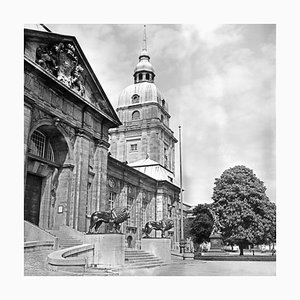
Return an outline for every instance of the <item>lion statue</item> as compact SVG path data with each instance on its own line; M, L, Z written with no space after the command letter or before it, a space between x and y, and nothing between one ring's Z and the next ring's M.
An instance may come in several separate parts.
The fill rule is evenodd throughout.
M149 238L150 236L150 234L154 228L155 231L160 230L162 233L161 238L165 237L165 232L169 230L174 227L174 221L171 219L165 218L160 221L150 221L145 224L145 228L144 231L146 236L144 237Z
M102 223L108 223L110 226L110 232L112 232L114 227L115 231L115 232L119 233L120 231L120 223L124 222L126 220L130 217L130 214L127 208L128 207L118 207L108 211L97 211L92 214L90 218L90 224L89 228L88 233L98 233L98 230Z

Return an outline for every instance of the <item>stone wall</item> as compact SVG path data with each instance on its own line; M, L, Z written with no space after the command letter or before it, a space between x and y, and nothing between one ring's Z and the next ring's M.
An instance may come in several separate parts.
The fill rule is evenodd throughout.
M120 123L108 100L83 55L78 53L79 48L75 39L69 37L71 46L80 58L86 78L85 94L80 93L49 71L41 61L43 57L37 60L37 47L53 45L53 33L35 32L31 30L25 30L24 87L24 180L26 188L26 177L28 172L42 179L40 201L39 226L43 228L57 228L63 224L80 231L86 231L88 224L87 214L95 210L103 209L106 205L106 190L108 145L108 129L116 126ZM33 152L30 146L35 147L32 136L37 131L45 137L44 146L46 150L40 153ZM45 155L50 144L53 153L52 159ZM27 191L31 188L28 184ZM54 33L56 41L58 37ZM47 48L42 48L47 52Z
M127 206L130 210L130 219L125 222L122 226L122 232L125 233L125 239L127 242L128 236L132 237L132 247L140 249L143 236L143 228L148 221L158 221L166 217L171 217L174 221L174 229L170 231L172 243L172 247L175 248L176 243L179 243L179 228L178 224L179 214L178 206L179 196L179 189L173 185L165 182L159 182L144 174L109 156L108 163L107 200L112 192L115 197L114 205L119 206ZM151 237L161 237L161 232L152 230Z

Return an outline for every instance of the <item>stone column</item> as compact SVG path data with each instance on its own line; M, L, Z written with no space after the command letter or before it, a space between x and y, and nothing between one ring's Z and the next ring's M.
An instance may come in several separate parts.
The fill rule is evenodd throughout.
M25 102L24 105L24 185L26 185L27 167L27 157L28 143L31 121L32 113L32 109L31 105L30 105Z
M74 148L74 158L75 162L74 171L74 175L72 179L72 196L74 205L73 206L73 228L82 231L86 231L86 218L87 196L88 173L89 159L89 138L82 129L78 129L76 133L76 138Z
M98 171L100 173L98 174L100 177L98 183L99 183L100 191L97 205L99 205L99 210L105 210L106 204L108 199L107 198L107 169L108 151L109 143L103 140L101 140L99 145L100 159L100 163Z
M157 193L156 204L156 221L159 221L163 219L163 194L161 190L159 189ZM161 233L162 232L158 231L155 233L156 237L161 237Z
M69 164L64 164L61 169L59 175L57 188L55 192L55 196L56 198L54 210L55 218L55 227L57 228L61 225L65 225L72 226L71 219L73 220L70 215L72 203L71 194L72 185L71 185L73 174L73 165Z
M119 205L123 207L126 207L127 205L127 186L124 181L122 181L123 187L121 189L119 197ZM125 233L126 223L126 221L121 224L121 232Z
M95 176L94 176L92 184L93 186L91 194L91 203L90 205L91 209L90 213L92 214L95 211L99 211L100 207L100 203L101 185L101 150L99 144L99 140L95 140L95 144L94 163L94 168Z

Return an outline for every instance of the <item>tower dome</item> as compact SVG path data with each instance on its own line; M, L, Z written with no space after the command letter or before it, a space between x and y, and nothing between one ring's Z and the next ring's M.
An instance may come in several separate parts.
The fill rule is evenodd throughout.
M155 102L159 103L168 113L168 107L163 95L162 94L155 84L150 82L139 82L141 83L136 83L129 86L124 89L121 93L119 97L118 103L118 107L130 106L131 105L141 103L151 102Z
M168 110L167 104L163 96L159 90L154 83L155 72L153 67L150 61L150 57L147 50L146 31L146 27L144 24L144 29L143 48L141 52L139 57L139 61L136 66L134 70L134 84L127 87L122 91L119 97L118 104L118 108L134 104L150 102L154 102L159 103L167 112Z

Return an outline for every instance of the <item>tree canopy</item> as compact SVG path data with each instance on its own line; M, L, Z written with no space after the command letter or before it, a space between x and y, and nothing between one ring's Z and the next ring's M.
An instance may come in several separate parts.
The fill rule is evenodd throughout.
M224 171L220 178L216 179L212 198L214 202L212 206L219 219L222 226L222 235L224 240L230 244L236 244L240 246L242 256L243 253L242 249L249 244L258 244L272 242L276 242L276 205L269 200L266 194L266 188L263 182L255 176L252 170L243 166L235 166Z
M204 204L199 204L194 208L193 213L195 217L191 223L190 228L190 232L192 236L195 243L200 244L205 241L209 241L209 237L212 231L213 225L213 219L208 209L210 205Z

